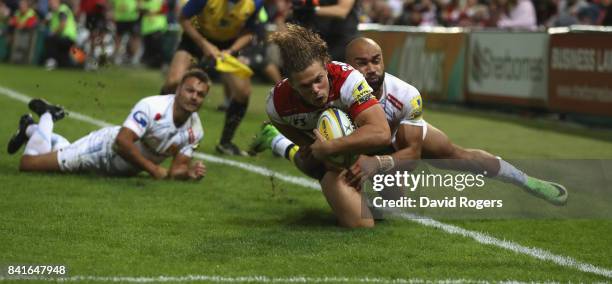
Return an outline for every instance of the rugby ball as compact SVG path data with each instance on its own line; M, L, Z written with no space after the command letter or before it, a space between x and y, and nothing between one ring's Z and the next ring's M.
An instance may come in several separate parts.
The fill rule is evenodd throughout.
M354 124L346 113L336 108L328 108L320 114L317 124L317 128L319 132L325 140L330 140L335 139L349 135L355 130ZM342 154L338 155L329 156L326 160L337 166L345 167L349 167L356 161L356 155L348 154Z

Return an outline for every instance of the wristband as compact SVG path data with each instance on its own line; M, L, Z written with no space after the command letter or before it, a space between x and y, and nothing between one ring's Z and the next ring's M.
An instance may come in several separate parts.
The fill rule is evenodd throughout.
M385 155L383 156L375 156L378 162L378 170L384 172L391 170L395 165L393 157L389 155Z

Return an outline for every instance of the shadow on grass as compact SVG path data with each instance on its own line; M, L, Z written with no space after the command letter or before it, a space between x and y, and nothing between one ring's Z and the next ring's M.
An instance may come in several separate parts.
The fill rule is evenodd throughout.
M287 216L286 216L283 222L289 227L332 227L337 228L337 222L335 217L332 212L328 210L318 209L306 209Z

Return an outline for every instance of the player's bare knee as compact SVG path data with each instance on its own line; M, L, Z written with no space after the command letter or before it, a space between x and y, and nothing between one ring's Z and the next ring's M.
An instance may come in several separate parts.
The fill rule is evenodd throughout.
M42 171L41 170L42 162L39 156L27 155L25 155L21 157L21 158L19 166L19 171L24 172Z
M249 99L251 94L251 90L250 86L246 87L242 87L237 89L236 91L233 99L238 102L243 103L249 102L248 101Z
M22 172L26 172L33 171L33 165L34 165L33 161L32 156L28 155L23 155L20 160L19 166L18 170Z
M37 155L22 155L19 166L19 171L26 172L42 171L44 172L57 171L61 170L57 161L57 156L56 152L52 152L47 154Z

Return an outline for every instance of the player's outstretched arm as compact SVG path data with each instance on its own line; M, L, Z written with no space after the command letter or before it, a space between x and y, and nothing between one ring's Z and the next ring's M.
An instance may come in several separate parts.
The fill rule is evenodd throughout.
M117 152L122 158L141 169L146 171L153 177L157 179L162 179L167 177L168 173L166 169L154 163L143 156L134 143L140 138L133 131L126 127L122 127L115 141Z
M188 156L178 153L174 158L170 167L168 176L173 179L186 180L198 180L202 179L205 175L207 170L205 165L200 161L196 161L192 164L192 158Z
M321 139L317 139L311 146L313 154L316 158L321 160L330 155L350 153L356 154L363 153L368 153L387 146L391 144L391 136L389 127L383 109L379 104L375 104L358 114L354 119L357 128L352 134L336 139L325 141Z

